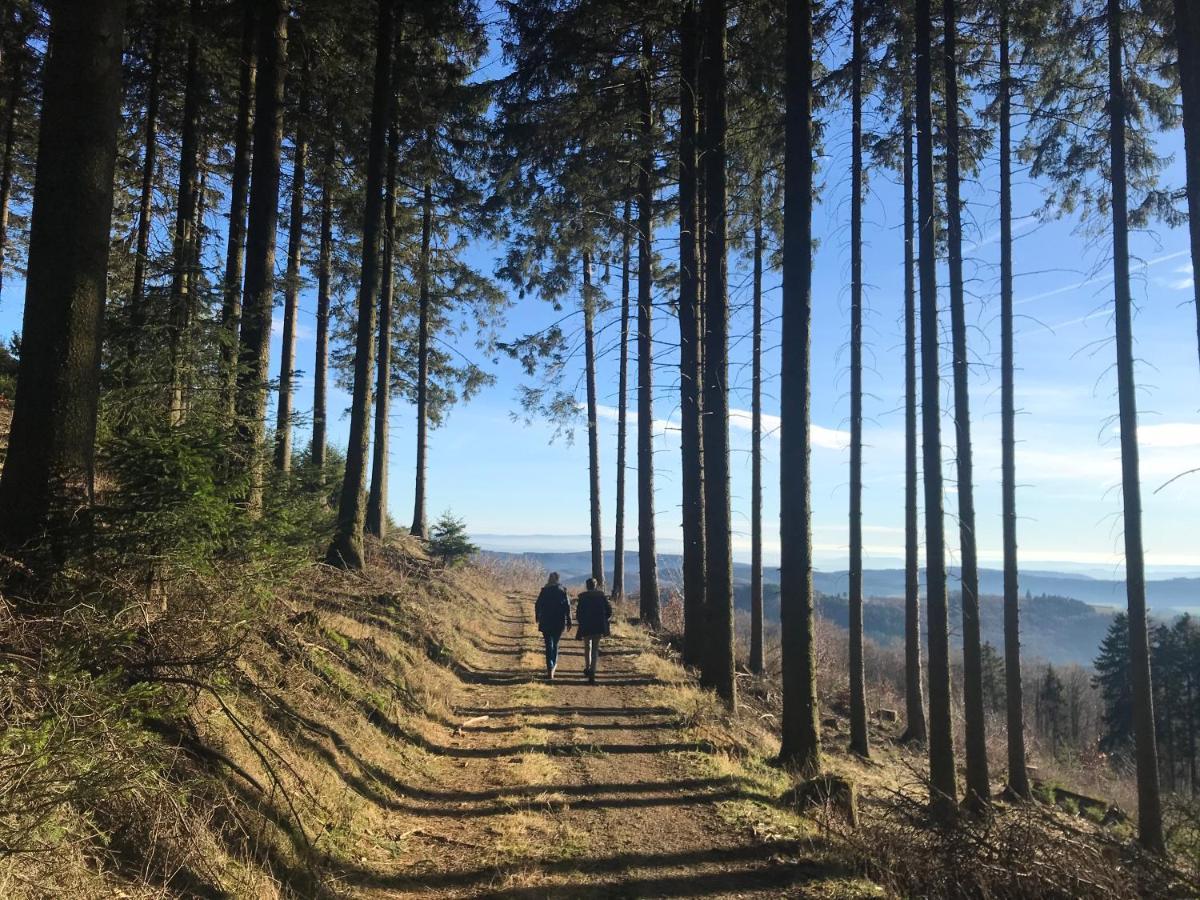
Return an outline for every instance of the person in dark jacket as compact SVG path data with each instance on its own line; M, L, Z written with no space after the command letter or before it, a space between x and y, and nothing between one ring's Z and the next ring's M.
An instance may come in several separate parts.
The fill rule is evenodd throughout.
M581 593L577 601L576 618L579 626L577 636L584 641L584 656L585 664L584 673L590 683L595 684L599 655L600 639L610 633L610 620L613 614L612 606L604 592L598 590L595 579L588 579L586 584L587 590Z
M547 675L549 679L553 680L557 663L559 643L563 631L572 625L570 604L567 592L559 583L559 573L551 572L547 583L541 590L535 604L535 619L544 639Z

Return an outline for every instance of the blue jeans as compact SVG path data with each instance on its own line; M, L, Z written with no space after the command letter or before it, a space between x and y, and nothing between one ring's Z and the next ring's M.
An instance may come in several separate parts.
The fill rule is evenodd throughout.
M546 664L548 669L555 667L557 663L559 643L562 634L543 633L545 648Z

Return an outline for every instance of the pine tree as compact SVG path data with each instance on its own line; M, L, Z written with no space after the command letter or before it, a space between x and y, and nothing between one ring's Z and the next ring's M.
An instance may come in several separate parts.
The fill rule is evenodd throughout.
M391 383L395 296L397 178L399 139L393 120L388 130L386 171L384 190L381 264L381 281L379 289L374 420L374 439L364 528L366 533L381 539L386 538L388 528L387 499ZM418 459L418 466L424 468L423 451Z
M977 810L990 804L990 785L981 682L981 631L979 617L979 587L974 500L974 482L971 437L966 319L963 273L960 183L960 156L957 41L958 20L956 0L943 0L944 41L943 48L944 59L947 245L952 327L955 441L956 454L964 663L965 746L967 770L967 803Z
M931 809L937 818L945 820L954 816L958 802L951 714L950 675L943 497L938 349L939 340L936 275L936 219L934 207L934 178L932 93L932 20L929 0L915 0L915 110L917 146L921 348L923 460L926 542L926 572L929 640L929 742Z
M55 48L44 69L36 180L33 195L20 366L8 448L0 483L0 540L10 551L25 550L48 531L61 552L61 532L94 497L95 450L102 326L105 299L121 87L121 58L125 4L122 0L99 0L84 5L56 0L49 5L51 40Z
M245 263L247 218L252 161L253 109L257 79L257 0L243 0L243 35L240 49L238 103L235 125L233 151L233 165L230 184L230 207L222 304L220 318L220 370L222 382L221 406L230 422L234 417L237 391L239 331L242 307L243 274Z
M637 432L639 543L639 599L641 620L655 630L661 625L657 553L656 549L653 441L653 319L652 293L655 150L653 94L652 84L653 48L651 36L647 33L642 36L640 68L637 78L638 103L640 116L637 172L638 252L637 340L638 354L638 409Z
M850 749L862 757L870 756L869 748L863 642L862 451L862 306L863 302L862 245L863 148L862 125L863 83L863 0L852 0L851 173L851 383L850 412L849 587Z
M297 55L305 58L301 68L299 97L295 113L296 121L293 140L292 184L290 197L286 271L284 282L284 310L276 425L274 464L276 469L286 474L291 470L294 383L295 379L297 324L301 275L301 258L304 233L306 177L308 146L308 98L310 90L310 69L305 48L297 46L299 37L293 36L293 44Z
M167 333L170 371L169 380L168 421L175 426L183 419L185 403L184 397L188 375L189 335L197 311L191 288L193 279L192 264L195 252L195 222L197 203L196 179L199 162L199 122L201 95L199 0L191 0L189 12L184 97L180 138L176 216L173 235L173 255L169 313Z
M249 476L247 504L252 511L261 507L263 499L263 463L271 323L274 300L274 271L283 125L284 74L286 69L288 16L287 4L281 0L271 0L260 5L257 22L257 68L253 152L246 238L246 262L241 315L237 375L237 441L240 463Z
M684 661L698 666L705 657L705 522L703 408L701 277L699 262L700 233L698 229L698 119L700 35L696 0L686 0L682 8L680 24L679 210L680 272L679 326L680 330L680 406L683 557Z
M148 62L148 90L144 113L142 172L133 278L129 304L128 336L125 351L130 360L136 357L142 340L146 320L145 275L149 257L149 239L152 222L154 183L157 161L158 123L162 74L161 65L164 38L162 25L158 22L155 26Z
M913 168L913 119L911 99L906 93L903 104L904 282L905 355L905 658L906 740L923 743L928 737L922 680L922 650L920 604L918 472L917 319L915 264L915 233Z
M1186 171L1188 222L1193 275L1193 293L1197 318L1197 348L1200 353L1200 277L1196 277L1200 272L1200 12L1192 0L1173 0L1174 32L1177 54L1185 148L1184 154Z
M729 302L727 281L726 106L726 6L723 0L703 0L701 7L702 35L701 80L704 86L705 113L700 152L704 163L707 218L705 235L706 257L703 346L704 471L706 622L708 632L702 669L702 680L714 687L730 709L736 709L736 672L730 503L728 353Z
M1009 0L1000 0L999 21L999 137L1001 345L1002 499L1004 591L1004 645L1006 674L1008 791L1019 798L1030 799L1032 795L1027 772L1024 732L1023 686L1020 643L1020 600L1017 553L1017 517L1016 508L1013 274L1011 123L1012 83L1010 56L1010 23Z
M611 595L614 600L625 599L625 569L624 564L625 542L626 478L629 337L630 329L631 200L627 195L623 203L620 236L620 350L618 390L617 464L615 502L614 562Z
M350 569L361 569L365 563L362 538L366 514L365 497L367 456L369 447L368 417L371 406L371 380L373 372L376 309L379 286L380 237L387 149L386 139L393 110L393 37L395 25L395 0L380 0L375 39L375 59L363 222L362 261L358 294L350 432L335 535L326 555L329 564Z
M321 206L317 274L317 295L311 449L310 458L313 471L319 479L325 466L327 443L326 429L327 425L327 381L333 227L332 180L332 148L327 151L322 174L320 208Z
M810 429L812 225L813 187L812 166L813 20L810 0L788 0L786 26L786 145L784 179L783 300L783 350L781 380L781 558L780 609L782 637L782 691L783 703L781 761L812 777L821 770L821 741L817 723L812 566Z
M1129 620L1126 613L1118 613L1114 617L1100 646L1098 655L1093 663L1096 673L1094 684L1100 691L1104 706L1104 720L1105 730L1100 743L1101 748L1110 753L1127 751L1132 745L1134 731L1133 724L1133 701L1129 646Z

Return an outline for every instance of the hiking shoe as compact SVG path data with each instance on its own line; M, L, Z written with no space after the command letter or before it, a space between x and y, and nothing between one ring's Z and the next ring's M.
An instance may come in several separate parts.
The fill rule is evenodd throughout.
M555 667L551 666L547 666L547 676L549 680L554 680L555 674Z
M587 677L589 684L596 684L596 674L593 672L589 672Z

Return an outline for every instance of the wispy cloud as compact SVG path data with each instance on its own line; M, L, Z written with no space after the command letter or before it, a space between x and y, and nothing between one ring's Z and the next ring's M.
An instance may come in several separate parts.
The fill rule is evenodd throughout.
M849 445L849 432L830 428L813 423L810 427L811 442L814 447L837 450L845 450ZM729 411L731 428L749 432L752 428L752 411L732 407ZM769 437L778 438L782 420L778 415L762 414L762 425L764 434Z
M1090 286L1110 282L1112 278L1111 274L1103 273L1078 282L1028 296L1014 301L1014 305L1024 305L1064 294L1070 293ZM1132 272L1141 271L1164 264L1187 255L1191 251L1181 250L1140 262L1130 267ZM1081 319L1065 324L1075 324L1085 319Z

